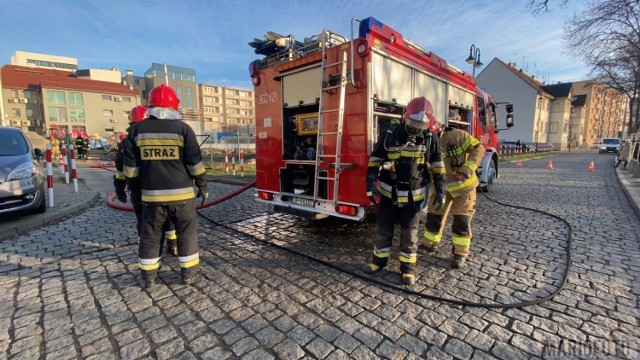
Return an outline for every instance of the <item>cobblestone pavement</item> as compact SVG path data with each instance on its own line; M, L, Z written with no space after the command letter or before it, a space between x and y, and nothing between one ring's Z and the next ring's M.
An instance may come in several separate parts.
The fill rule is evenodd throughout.
M199 237L204 277L191 287L181 285L177 258L164 258L160 273L161 285L148 292L139 287L133 214L114 210L101 203L83 214L0 244L0 343L0 358L31 359L232 359L239 358L254 359L375 359L520 359L574 356L581 358L609 357L634 359L639 357L639 222L615 178L611 156L588 153L574 153L523 162L522 170L506 163L500 170L500 182L489 196L499 202L543 210L567 220L573 228L573 263L566 287L551 300L538 305L511 309L464 307L426 298L417 294L490 304L510 304L546 296L559 287L564 273L568 227L549 215L498 205L479 194L471 257L463 270L450 270L448 229L441 247L433 256L420 252L418 280L413 294L366 280L371 279L396 287L400 281L395 254L388 269L378 276L365 276L357 270L370 257L372 221L356 224L334 219L312 221L269 212L266 206L255 203L253 190L200 212ZM217 198L236 190L238 186L210 183L211 198ZM589 173L586 166L593 159L597 171ZM555 171L546 170L547 161L552 160Z

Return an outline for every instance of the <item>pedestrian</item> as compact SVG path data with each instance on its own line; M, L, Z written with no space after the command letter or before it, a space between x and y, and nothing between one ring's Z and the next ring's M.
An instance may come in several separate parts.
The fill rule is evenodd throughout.
M139 265L144 288L152 288L157 279L162 249L162 226L169 217L174 225L177 237L178 260L180 264L183 284L190 285L199 277L199 249L197 239L197 221L193 197L202 198L203 204L208 196L205 172L201 151L194 132L189 125L181 121L181 116L178 110L179 100L174 90L163 84L151 90L148 97L147 119L132 126L124 143L123 170L132 191L140 191L140 199L142 206L140 241L138 248ZM194 181L199 190L195 196L193 186Z
M434 195L433 204L437 207L444 206L444 171L437 136L428 129L433 117L432 104L424 97L417 97L409 102L404 112L402 122L396 125L391 125L385 134L381 134L371 155L369 162L366 183L367 195L372 202L378 204L378 210L374 232L374 243L372 261L364 265L363 271L370 274L378 272L387 266L391 251L395 223L399 223L401 229L399 251L400 268L403 285L413 285L415 281L415 268L419 237L420 208L427 195L430 184L429 167L433 171Z
M127 197L126 192L127 182L123 172L123 156L124 146L127 139L126 134L120 134L116 153L115 162L116 172L114 176L114 183L115 193L118 200L123 203L127 203ZM167 253L173 256L177 256L177 237L175 231L175 227L168 216L163 226L164 241ZM130 189L130 199L136 218L136 226L139 242L140 236L140 232L142 213L141 195L139 189L133 190ZM131 109L129 116L129 128L125 131L128 133L133 125L145 119L146 115L146 109L142 104Z
M84 142L82 136L79 134L78 134L75 140L74 145L75 148L78 156L78 159L82 159L84 155Z
M624 168L626 171L630 151L630 147L628 141L622 140L618 153L617 161L615 167L617 168L620 163L620 162L624 162L623 170Z
M452 238L452 268L462 268L470 252L470 246L472 237L471 222L475 211L476 189L479 184L476 172L479 163L485 154L485 150L481 143L466 131L454 127L450 121L448 126L442 127L440 123L439 143L446 172L447 189L446 194L446 205L439 209L434 207L428 209L423 237L423 243L426 248L427 252L434 252L441 239L443 230L449 211L453 211L453 221L451 226ZM453 111L449 111L449 120L455 120L458 115Z

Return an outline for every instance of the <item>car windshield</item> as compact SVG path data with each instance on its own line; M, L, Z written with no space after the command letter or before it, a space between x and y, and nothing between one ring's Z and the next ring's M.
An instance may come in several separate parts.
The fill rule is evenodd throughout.
M21 133L13 131L7 132L0 132L0 156L11 156L22 155L28 153L29 149L28 145L24 137Z
M605 144L620 144L621 142L621 140L619 139L615 139L611 138L613 139L604 139L603 142Z

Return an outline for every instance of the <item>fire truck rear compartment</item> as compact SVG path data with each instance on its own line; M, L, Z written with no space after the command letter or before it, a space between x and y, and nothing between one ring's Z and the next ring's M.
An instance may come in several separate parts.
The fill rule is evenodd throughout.
M296 164L288 163L285 168L280 170L280 174L281 192L286 193L304 196L312 197L314 193L315 179L315 164ZM326 180L319 180L318 198L325 199L327 198L327 187ZM321 177L327 177L326 171L322 171L320 174Z

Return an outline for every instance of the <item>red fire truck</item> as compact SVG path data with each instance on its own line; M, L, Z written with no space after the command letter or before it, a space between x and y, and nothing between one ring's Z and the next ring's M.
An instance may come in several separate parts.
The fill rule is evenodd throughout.
M433 105L434 116L446 122L449 110L455 110L462 116L458 127L467 130L482 142L487 151L478 171L482 186L489 191L498 174L497 104L492 97L478 87L474 77L449 64L445 60L404 38L401 33L371 17L363 20L353 18L351 26L352 40L326 29L318 35L299 41L290 35L284 36L269 31L264 40L256 39L249 44L264 58L252 62L249 67L250 76L255 87L256 149L256 185L259 201L273 205L276 211L317 218L333 216L362 221L371 205L366 195L365 182L369 157L379 134L392 124L400 121L405 106L413 97L425 95ZM507 104L507 126L513 125L512 105ZM352 35L357 28L357 39Z

